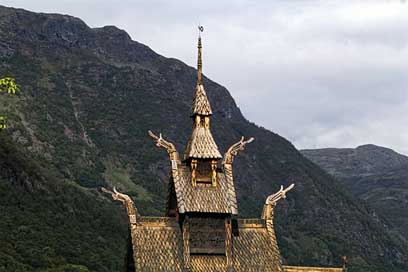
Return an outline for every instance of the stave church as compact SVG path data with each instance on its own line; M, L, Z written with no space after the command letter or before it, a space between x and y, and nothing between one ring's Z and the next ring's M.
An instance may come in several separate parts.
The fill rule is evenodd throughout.
M283 265L274 229L274 208L279 200L286 197L286 193L293 188L294 184L267 197L264 204L263 211L259 211L260 217L251 219L240 219L233 177L233 165L234 157L244 150L245 146L253 141L253 138L243 139L232 145L222 156L211 133L211 120L212 110L203 85L201 36L199 34L198 43L197 82L191 108L192 132L183 154L180 155L173 144L159 135L149 132L156 145L167 151L171 167L169 180L166 213L164 217L150 217L140 216L134 203L130 197L115 190L104 190L123 203L127 211L131 243L128 254L126 271L173 271L210 272L214 271L241 272L342 272L346 272L345 259L341 268L305 267Z

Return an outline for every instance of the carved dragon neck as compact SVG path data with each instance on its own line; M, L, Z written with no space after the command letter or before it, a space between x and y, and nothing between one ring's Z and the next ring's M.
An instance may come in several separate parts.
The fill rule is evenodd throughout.
M137 210L132 199L127 195L122 193L120 193L115 189L117 188L113 188L113 191L109 190L105 188L102 188L102 191L111 195L113 199L122 202L122 203L125 207L128 215L130 224L136 224L137 222Z
M224 155L224 157L222 163L224 167L230 165L232 165L234 157L238 154L239 151L243 151L246 145L246 144L250 143L255 139L252 137L247 140L244 140L244 137L242 137L241 140L231 146Z
M180 163L179 153L177 151L174 144L162 138L162 136L160 132L159 136L155 135L152 131L149 130L148 132L151 137L155 140L156 144L156 146L165 148L169 155L169 157L172 163L174 162L178 164Z
M277 192L267 197L264 206L262 214L262 219L271 220L273 220L274 213L274 209L276 205L277 202L281 199L285 199L286 197L286 193L294 188L294 187L296 185L292 184L285 189L281 186L280 190Z

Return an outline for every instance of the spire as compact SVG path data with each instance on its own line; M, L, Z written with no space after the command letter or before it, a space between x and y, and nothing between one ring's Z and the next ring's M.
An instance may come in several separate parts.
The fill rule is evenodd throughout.
M192 116L196 115L200 115L207 116L211 115L212 113L211 107L203 85L202 64L202 51L201 32L203 32L203 27L199 26L198 48L197 69L197 84L194 97L192 108Z
M201 32L203 31L203 27L199 25L198 49L197 72L198 77L192 107L191 117L193 118L193 131L184 154L184 159L220 159L222 157L214 140L210 130L210 116L212 112L210 104L203 85L202 72L202 53Z
M197 71L198 75L197 80L197 85L202 85L202 51L201 34L199 34L203 31L203 27L201 26L199 26L199 30L198 45L198 52L197 67Z

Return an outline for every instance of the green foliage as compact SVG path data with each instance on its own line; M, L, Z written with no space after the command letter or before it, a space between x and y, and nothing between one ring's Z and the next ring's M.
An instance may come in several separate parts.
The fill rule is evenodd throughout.
M0 130L5 129L7 128L6 121L6 117L4 116L0 116Z
M10 77L3 77L5 78L0 78L0 93L4 92L10 94L16 94L16 93L19 89L18 85L16 83L14 78ZM6 116L0 115L0 131L7 128L6 119L7 119Z
M8 77L3 77L5 78L0 78L0 92L5 92L11 94L17 94L15 93L19 90L19 86L16 84L15 79L16 78Z
M123 257L126 253L126 235L127 231L126 216L122 209L103 198L97 193L85 190L72 183L63 182L48 173L28 157L8 139L7 135L1 135L0 140L0 219L0 271L119 271L123 265ZM77 262L82 265L72 265Z
M81 265L65 264L67 265L63 265L56 268L52 268L42 271L45 272L90 272L90 270L86 267Z

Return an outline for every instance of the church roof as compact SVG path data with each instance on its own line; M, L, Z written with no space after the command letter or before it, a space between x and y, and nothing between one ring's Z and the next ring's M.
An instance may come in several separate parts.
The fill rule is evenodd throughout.
M164 217L160 218L145 217L141 217L136 225L132 225L132 233L135 267L136 271L183 271L183 239L180 227L175 218ZM236 233L233 237L232 259L233 271L239 272L242 271L248 272L255 271L269 271L278 272L282 271L280 260L280 255L274 235L267 231L265 224L265 220L257 219L239 219ZM191 265L192 271L226 271L226 259L225 255L195 255L194 253L191 257Z
M190 138L185 151L184 155L184 159L192 158L203 159L218 159L222 158L211 132L209 128L203 127L194 127Z
M234 185L231 179L226 178L225 174L221 172L217 172L217 187L207 186L197 186L193 187L191 180L191 172L189 167L181 164L178 167L177 171L173 171L173 179L179 213L195 212L237 214L237 203Z
M334 268L316 267L309 267L291 266L283 266L283 271L286 272L344 272L343 268Z
M137 225L132 225L132 235L133 253L135 269L137 271L182 271L183 257L183 242L179 226L175 218L164 217L160 218L148 217L141 217Z
M195 93L192 108L192 115L197 115L195 114L201 115L208 116L212 114L212 112L210 104L203 85L201 84L197 84L195 91Z

